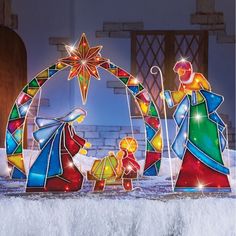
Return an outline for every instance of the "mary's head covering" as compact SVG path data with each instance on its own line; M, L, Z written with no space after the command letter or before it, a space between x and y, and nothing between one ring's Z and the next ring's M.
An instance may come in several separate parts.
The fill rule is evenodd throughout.
M84 110L80 108L77 108L73 110L65 116L63 117L58 118L56 119L64 122L72 122L79 118L81 116L86 116L87 114L88 113Z

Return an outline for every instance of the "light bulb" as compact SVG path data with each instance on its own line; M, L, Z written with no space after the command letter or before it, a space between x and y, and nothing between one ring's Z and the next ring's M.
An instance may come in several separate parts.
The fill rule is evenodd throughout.
M73 46L69 46L69 49L71 52L75 50L75 47Z
M82 65L86 65L87 61L85 60L81 60Z
M201 184L199 184L198 187L199 189L203 189L203 185Z
M201 118L202 117L198 114L196 114L195 119L199 121Z
M69 164L70 167L73 167L73 163L71 161Z

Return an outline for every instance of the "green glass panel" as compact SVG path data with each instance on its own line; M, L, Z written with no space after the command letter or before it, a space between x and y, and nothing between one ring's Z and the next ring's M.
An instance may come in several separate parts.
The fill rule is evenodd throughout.
M52 70L56 69L56 65L52 65L54 66L49 67L49 69L54 69Z
M147 141L147 151L155 151L151 144L150 145L149 141Z
M101 161L98 167L97 166L95 173L94 171L94 175L98 178L100 178L102 176L103 168L105 160L104 159L102 160Z
M119 78L124 84L128 84L127 83L129 79L130 78L126 77L124 78Z
M84 79L82 76L79 76L79 80L81 83Z
M105 179L110 178L114 176L114 173L111 162L109 159L109 157L106 157L105 160L105 165L103 173L103 179Z
M142 91L144 88L140 83L139 86L139 91Z
M113 156L111 156L110 159L111 165L112 163L113 168L116 168L117 164L117 159Z
M34 87L38 88L39 86L36 79L33 79L31 82L30 80L29 87L36 88Z
M158 115L157 111L153 103L154 102L151 102L149 108L149 113L147 113L151 116L153 116L157 117Z
M223 164L220 148L217 125L209 119L205 102L194 106L190 106L190 115L189 134L189 138L191 142L213 159L222 164Z
M11 119L15 119L19 118L19 115L16 104L15 104L13 108L10 116L10 121Z
M15 152L14 153L14 154L18 154L22 153L22 144L20 144L17 148Z
M155 163L156 166L157 168L159 172L160 168L161 161L159 161Z
M25 92L27 95L28 89L28 85L24 87L23 92Z

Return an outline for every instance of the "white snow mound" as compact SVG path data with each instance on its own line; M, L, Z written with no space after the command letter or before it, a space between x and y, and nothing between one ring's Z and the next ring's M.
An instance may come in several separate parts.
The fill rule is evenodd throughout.
M111 236L122 236L133 235L142 236L146 235L151 236L165 236L170 235L177 236L181 235L188 236L221 236L223 235L232 236L236 235L236 210L236 203L235 199L226 198L224 199L217 198L191 199L169 200L165 202L157 200L152 201L143 199L132 200L87 198L69 199L47 199L33 200L12 197L8 199L0 199L1 235L13 236L20 235L35 235L40 236L48 235L52 236L57 235L72 235L78 236L82 235Z

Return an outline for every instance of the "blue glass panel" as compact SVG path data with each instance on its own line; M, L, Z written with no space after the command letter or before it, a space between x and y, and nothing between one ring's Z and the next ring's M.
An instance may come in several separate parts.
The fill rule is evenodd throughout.
M231 192L231 189L230 188L226 188L218 187L220 188L208 187L199 188L197 187L175 187L174 192Z
M158 174L156 169L155 164L153 165L145 171L144 171L143 175L146 176L157 176L157 174Z
M178 158L182 159L185 152L187 139L188 139L188 124L188 117L186 117L182 124L176 137L172 145L172 149L177 156Z
M15 167L14 168L12 174L12 178L15 179L26 179L26 175L19 170Z
M214 93L213 93L209 91L204 90L200 90L200 91L204 97L205 97L209 113L211 113L215 111L220 105L223 101L223 97Z
M197 95L195 91L193 93L192 91L191 101L192 106L193 105L197 105Z
M209 118L218 124L223 127L225 127L225 125L221 118L219 116L216 112L213 112L213 113L209 115Z
M137 94L139 91L139 87L137 86L128 86L128 90L129 89L135 94Z
M9 131L7 131L6 138L6 145L7 143L6 150L7 154L13 154L13 152L14 152L18 145L18 144L14 139L12 135L11 135Z
M55 119L52 119L37 117L35 120L36 125L40 128L43 127L48 126L55 125L60 123L61 122Z
M170 107L170 108L174 106L174 105L171 95L170 91L164 91L164 94L168 107Z
M18 129L18 131L17 129L13 135L15 140L19 143L21 142L21 139L23 135L23 130L22 129Z
M53 76L56 72L57 73L58 70L53 69L49 69L49 77Z
M224 127L220 126L218 126L218 129L222 132L224 129Z
M114 69L118 67L117 66L113 64L109 64L110 68Z
M41 150L44 146L56 131L60 126L61 124L58 125L55 125L43 128L41 128L33 133L33 136L36 141L39 142Z
M25 117L30 105L32 101L31 100L29 101L23 105L18 108L20 109L18 109L21 116L21 117Z
M60 145L61 145L60 141L61 139L63 126L58 129L58 130L52 145L50 159L49 164L48 177L62 174L63 171L61 166L60 157L61 159L60 152Z
M86 111L83 110L79 108L76 108L65 116L61 118L58 118L58 120L60 120L64 122L71 122L75 120L81 116L82 115L86 116Z
M154 136L156 132L146 123L145 124L146 128L146 132L147 138L150 142Z
M221 151L223 152L226 146L226 140L222 133L220 131L219 134L219 139L221 147Z
M184 118L185 120L186 114L187 116L189 110L190 104L188 96L185 96L185 97L179 105L176 110L174 114L174 118L178 126L180 126L183 120Z
M48 143L42 150L38 156L36 160L32 166L29 171L27 186L28 187L44 187L44 185L46 178L48 164L48 160L52 144L54 139L53 140L53 136L50 141Z

